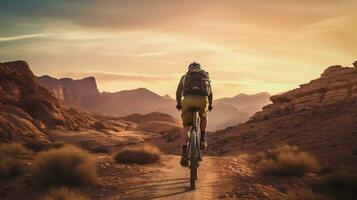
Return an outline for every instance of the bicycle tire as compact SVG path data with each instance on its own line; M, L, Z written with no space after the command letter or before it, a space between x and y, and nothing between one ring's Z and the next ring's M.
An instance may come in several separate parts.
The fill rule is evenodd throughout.
M191 132L191 136L194 136L194 137L190 139L190 190L194 190L196 185L197 173L197 150L196 137L195 139L196 134L194 129L192 134Z

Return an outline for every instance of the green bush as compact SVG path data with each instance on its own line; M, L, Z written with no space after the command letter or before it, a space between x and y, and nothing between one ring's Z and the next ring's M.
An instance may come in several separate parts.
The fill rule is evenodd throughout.
M53 149L39 153L34 160L34 178L41 184L50 186L51 185L75 185L90 184L95 182L96 178L96 166L94 162L91 154L77 147L69 145L67 145L59 149Z
M270 150L264 154L260 154L258 160L258 169L263 175L284 176L302 176L310 172L317 172L319 169L319 165L315 157L311 155L307 152L302 151L296 146L283 145L285 146L278 147L274 149Z
M115 155L114 157L117 163L132 164L150 164L154 163L159 162L162 153L161 152L157 147L149 145L142 145L140 146L126 147Z
M51 190L48 194L41 198L39 199L42 200L87 200L89 199L84 196L71 191L67 188L62 187L60 188L56 188Z

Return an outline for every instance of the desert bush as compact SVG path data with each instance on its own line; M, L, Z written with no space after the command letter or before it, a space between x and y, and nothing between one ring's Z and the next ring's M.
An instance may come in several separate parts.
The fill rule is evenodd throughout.
M328 196L308 189L300 189L298 190L289 190L287 194L287 199L290 200L334 200L334 198Z
M7 156L5 156L1 154L0 157L0 180L2 180L18 175L22 173L23 169L22 163L21 160Z
M39 153L34 160L34 178L41 184L50 186L51 185L73 185L90 184L95 182L96 178L96 166L92 158L91 154L77 147L69 145L67 145L59 149L53 149Z
M312 172L316 172L320 169L317 161L315 157L311 155L307 152L302 151L296 146L284 145L268 151L264 155L258 162L258 169L263 175L284 176L302 176L307 173Z
M21 144L17 143L13 143L9 144L5 143L1 143L3 144L0 144L0 153L8 156L18 158L22 156L30 153L30 151Z
M96 153L110 153L110 148L103 145L104 146L100 146L94 147L91 151L91 152Z
M61 187L62 188L57 188L50 190L50 192L46 195L39 199L42 200L87 200L89 199L84 196L71 191L67 188Z
M158 162L160 160L161 152L157 147L150 145L142 145L140 146L126 147L115 155L114 157L116 162L118 163L131 164L149 164Z
M65 142L61 141L57 141L53 142L51 146L52 146L52 148L58 149L63 147L67 144Z
M9 144L3 143L1 144L0 145L0 180L6 179L17 175L21 174L23 170L23 164L22 166L21 156L25 155L30 153L30 151L20 144L16 143Z
M354 168L340 168L328 173L324 174L320 179L313 187L330 195L333 196L338 199L354 199L357 195L357 170Z

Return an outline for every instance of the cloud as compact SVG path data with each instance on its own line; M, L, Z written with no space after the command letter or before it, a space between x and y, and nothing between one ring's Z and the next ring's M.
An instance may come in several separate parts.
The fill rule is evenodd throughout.
M41 33L37 34L33 34L23 35L18 35L6 37L0 37L0 42L5 42L12 41L21 40L35 38L44 37L48 35L46 34Z

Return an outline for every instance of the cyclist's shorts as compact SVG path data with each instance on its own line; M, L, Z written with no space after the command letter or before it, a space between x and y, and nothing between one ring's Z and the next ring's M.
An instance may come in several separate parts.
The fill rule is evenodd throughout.
M198 108L200 117L207 117L208 109L208 99L207 97L193 96L185 96L182 102L182 110L181 115L184 127L185 126L191 126L193 123L193 110L194 108Z

